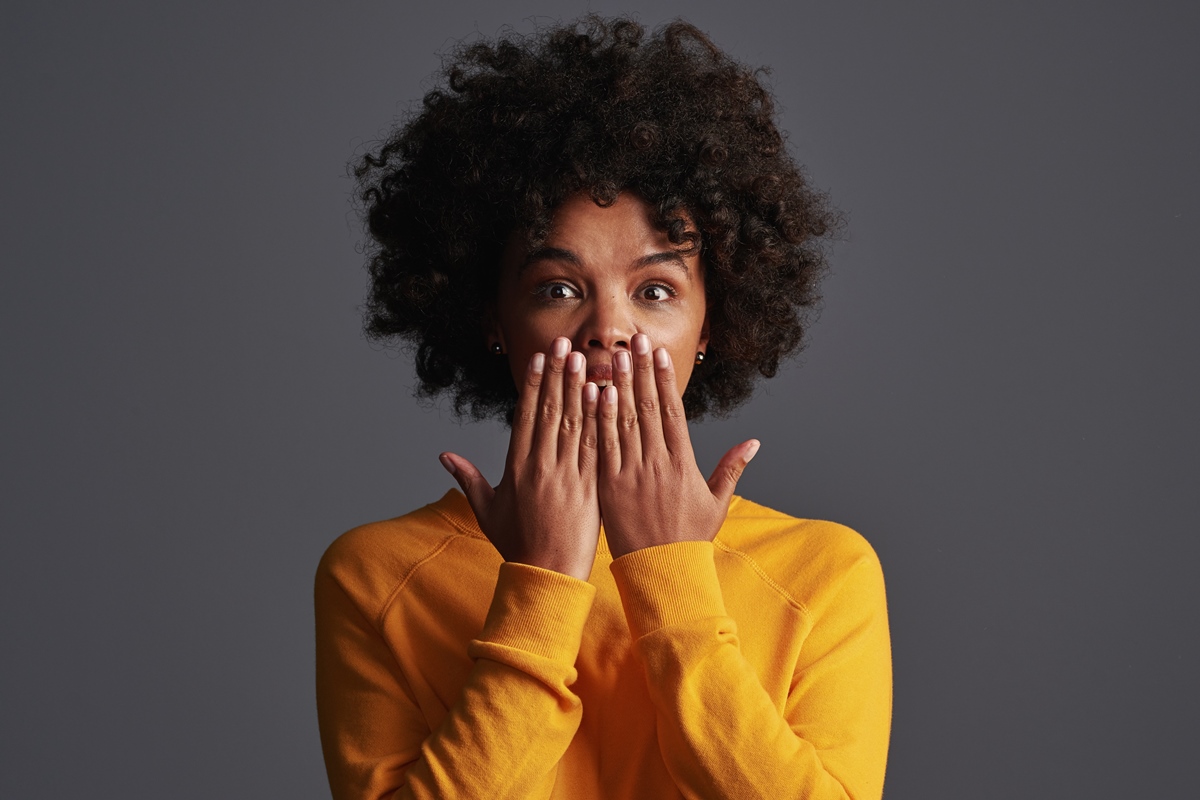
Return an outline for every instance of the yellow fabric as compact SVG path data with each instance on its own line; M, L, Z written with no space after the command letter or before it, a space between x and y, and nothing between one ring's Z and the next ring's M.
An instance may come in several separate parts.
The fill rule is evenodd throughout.
M355 528L335 540L322 559L316 578L317 694L321 736L333 797L343 798L741 798L876 799L881 797L891 714L891 663L883 579L875 552L859 534L835 523L795 519L735 496L716 542L685 542L640 550L613 561L602 538L589 582L530 566L505 563L479 530L466 499L454 489L439 501L402 517Z

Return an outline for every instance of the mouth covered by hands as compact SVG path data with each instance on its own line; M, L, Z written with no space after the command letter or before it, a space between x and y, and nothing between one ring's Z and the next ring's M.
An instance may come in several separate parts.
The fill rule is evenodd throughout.
M439 458L462 488L483 531L505 560L542 567L587 580L594 558L602 519L613 559L642 548L684 541L711 541L719 531L741 474L760 446L754 438L730 448L707 481L696 466L683 406L670 356L666 348L653 349L648 336L636 333L631 342L633 351L618 350L611 361L611 384L602 389L585 378L586 359L564 338L555 339L549 354L534 354L526 371L515 412L504 476L493 489L470 461L449 452Z

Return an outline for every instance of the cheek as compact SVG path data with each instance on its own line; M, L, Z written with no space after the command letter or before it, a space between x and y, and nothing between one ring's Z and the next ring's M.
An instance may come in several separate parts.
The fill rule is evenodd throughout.
M686 388L694 371L694 365L695 351L689 347L671 353L676 379L677 386L681 395Z

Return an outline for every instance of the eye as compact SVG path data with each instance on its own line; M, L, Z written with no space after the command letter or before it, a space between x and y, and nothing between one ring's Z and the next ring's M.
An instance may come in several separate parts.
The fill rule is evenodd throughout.
M638 292L641 299L654 302L661 302L669 300L676 294L670 287L662 284L652 284L644 287Z
M579 297L579 293L575 288L568 284L560 282L550 282L539 286L535 291L535 294L544 299L553 300L560 300L571 299Z

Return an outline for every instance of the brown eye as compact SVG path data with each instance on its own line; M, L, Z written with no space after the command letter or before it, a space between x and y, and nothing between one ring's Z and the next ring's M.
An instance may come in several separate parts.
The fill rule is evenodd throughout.
M552 283L544 285L537 290L537 293L550 300L558 300L571 299L579 296L577 291L569 285L562 283Z
M660 302L670 299L672 294L667 287L660 285L652 285L642 289L642 297L646 300Z

